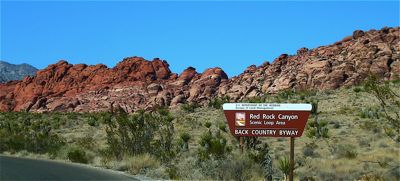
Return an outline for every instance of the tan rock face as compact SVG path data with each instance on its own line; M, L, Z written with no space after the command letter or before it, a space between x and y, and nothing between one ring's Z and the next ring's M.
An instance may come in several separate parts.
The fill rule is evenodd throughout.
M351 35L331 45L318 47L314 49L300 48L294 56L283 54L271 63L267 62L259 66L251 65L241 74L229 79L225 72L220 68L210 68L199 74L192 66L188 68L179 75L171 72L167 62L156 58L150 61L137 57L125 58L113 68L108 68L102 64L90 66L83 64L72 65L65 61L61 61L37 72L34 77L27 77L20 81L16 81L0 84L0 111L31 111L35 112L58 111L73 111L82 112L107 111L114 107L119 106L129 112L141 109L151 109L156 106L175 106L188 102L195 102L203 104L216 97L228 96L233 101L239 101L245 98L259 96L287 89L331 89L358 84L370 74L374 74L384 79L400 79L400 48L399 27L365 31L357 30Z

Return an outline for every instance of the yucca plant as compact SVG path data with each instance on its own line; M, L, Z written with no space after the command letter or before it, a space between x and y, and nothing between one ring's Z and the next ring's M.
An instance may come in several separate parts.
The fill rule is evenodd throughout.
M279 159L279 163L278 167L281 172L285 175L285 180L287 179L290 171L290 163L288 158L286 157L282 157L284 158Z

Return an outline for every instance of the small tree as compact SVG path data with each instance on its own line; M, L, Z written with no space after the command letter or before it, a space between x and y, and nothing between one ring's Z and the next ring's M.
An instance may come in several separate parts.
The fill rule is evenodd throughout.
M380 107L383 113L383 116L386 124L382 124L385 132L390 138L397 142L400 142L400 96L393 91L390 86L391 82L387 82L381 83L376 76L370 76L365 83L364 86L365 91L373 95L379 102Z
M114 114L112 118L106 120L107 126L106 126L108 149L118 160L122 159L124 155L136 155L146 153L150 153L158 157L163 161L167 161L174 155L173 144L173 139L174 127L172 122L173 118L167 109L159 109L154 112L139 111L132 115L128 115L123 109L119 109Z

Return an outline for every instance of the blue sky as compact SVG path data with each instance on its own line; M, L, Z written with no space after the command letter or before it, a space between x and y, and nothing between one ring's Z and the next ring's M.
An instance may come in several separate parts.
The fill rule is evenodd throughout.
M16 64L27 63L39 68L43 68L63 58L71 63L104 64L111 68L125 57L134 56L141 56L147 59L158 57L168 61L173 72L179 73L189 66L193 66L200 72L209 67L222 67L230 77L239 74L248 66L252 64L259 65L266 61L272 61L282 53L295 54L296 50L302 47L314 48L323 45L330 44L347 36L357 29L367 30L372 29L379 29L385 26L399 26L399 1L387 2L320 2L316 1L308 2L125 2L121 1L117 2L88 1L84 2L21 2L1 1L1 60Z

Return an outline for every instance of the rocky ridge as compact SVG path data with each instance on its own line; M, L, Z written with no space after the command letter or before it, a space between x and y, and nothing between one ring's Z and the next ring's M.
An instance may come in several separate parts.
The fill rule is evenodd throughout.
M156 106L177 106L184 103L193 102L204 104L213 98L227 96L233 101L238 101L250 97L273 93L287 89L334 89L344 86L349 86L357 84L364 80L370 73L385 79L400 79L400 28L384 28L379 30L372 30L365 32L360 30L354 31L352 36L347 37L331 45L323 46L314 49L300 48L295 55L282 54L271 63L267 62L259 66L251 65L241 74L229 79L225 72L220 68L210 68L201 73L197 72L195 68L189 67L180 74L172 73L167 62L158 58L148 61L140 57L133 57L125 58L113 68L109 68L101 64L89 66L84 64L72 65L65 61L61 61L37 72L35 76L27 77L20 81L12 81L0 85L0 111L30 111L34 112L63 111L90 112L107 111L119 105L129 113L141 109L150 109Z

